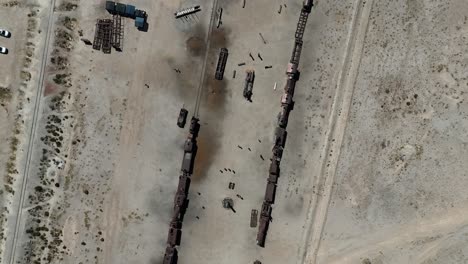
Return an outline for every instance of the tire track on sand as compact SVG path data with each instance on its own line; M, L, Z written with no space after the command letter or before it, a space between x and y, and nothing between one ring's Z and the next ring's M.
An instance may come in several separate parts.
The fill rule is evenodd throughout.
M320 164L321 164L319 176L315 181L315 186L318 186L319 190L318 194L312 200L307 217L308 220L306 224L308 228L304 238L304 249L301 263L306 263L315 264L317 260L317 256L324 227L326 222L328 210L332 194L336 170L340 155L343 140L345 132L356 81L361 61L365 38L368 28L369 19L374 0L357 0L355 6L343 61L343 65L339 74L334 98L328 123L328 132L325 137L326 141L325 145L322 151ZM331 157L327 154L334 153Z

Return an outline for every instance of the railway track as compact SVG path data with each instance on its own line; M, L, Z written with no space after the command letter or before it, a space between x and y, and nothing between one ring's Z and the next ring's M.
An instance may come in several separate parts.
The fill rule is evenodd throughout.
M313 4L313 0L304 0L303 5L296 28L294 45L292 54L286 70L287 80L281 100L281 110L278 116L278 121L275 133L274 145L272 149L272 156L264 199L262 204L257 235L257 245L261 247L265 247L265 242L270 223L273 206L275 202L277 183L280 176L280 165L287 138L287 127L290 113L294 108L294 102L293 98L297 82L300 77L300 71L298 70L303 44L303 37L307 23L308 17L312 10Z
M198 148L197 139L200 130L199 117L199 109L206 79L206 66L210 49L211 36L214 25L215 18L218 2L218 0L214 0L212 7L210 21L208 31L205 39L206 47L204 60L201 73L193 115L190 126L189 133L185 141L184 148L184 154L181 167L178 186L175 194L173 211L171 220L169 225L169 229L166 243L166 247L163 260L163 264L178 264L178 247L181 241L183 221L189 202L188 195L191 182L191 177L193 173L195 160Z
M207 34L205 38L206 47L205 50L205 54L201 73L197 92L196 103L194 108L193 115L194 117L199 118L199 109L202 96L203 88L205 86L206 78L206 68L211 42L211 36L214 26L216 14L216 12L218 4L218 0L213 0L212 8L211 13L209 25Z
M8 264L15 264L15 257L21 223L23 207L24 205L25 194L27 187L33 150L36 131L41 108L41 100L44 89L45 66L48 60L48 54L49 46L53 24L52 22L56 0L51 0L47 24L47 28L42 58L40 71L35 100L30 134L26 156L26 162L24 168L24 174L22 182L18 207L17 212L17 217L15 223L13 236L10 249L6 247L9 252Z

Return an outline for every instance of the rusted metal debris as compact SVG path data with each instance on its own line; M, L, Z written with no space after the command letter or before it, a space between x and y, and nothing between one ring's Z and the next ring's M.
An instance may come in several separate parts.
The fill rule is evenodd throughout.
M267 44L267 42L263 36L262 33L259 33L260 36L264 44Z

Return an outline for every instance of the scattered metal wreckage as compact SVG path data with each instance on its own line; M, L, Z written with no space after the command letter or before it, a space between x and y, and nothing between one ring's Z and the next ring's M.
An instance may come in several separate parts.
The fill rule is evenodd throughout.
M259 33L259 35L261 38L264 44L267 44L267 42L263 36L262 33Z
M294 47L287 71L287 82L284 88L284 92L281 98L281 110L278 116L278 123L275 133L275 138L274 145L272 149L272 156L264 199L260 212L254 209L251 212L251 216L250 227L258 227L257 238L257 245L264 247L269 226L272 219L272 206L275 202L277 184L280 173L280 164L287 137L287 127L289 115L293 109L294 105L293 97L296 83L300 75L298 68L303 42L303 36L308 17L311 11L313 4L313 0L304 0L296 30ZM175 264L178 260L178 253L177 248L180 244L182 232L182 223L188 204L188 191L190 186L194 165L195 158L198 148L197 143L197 139L200 127L198 118L192 117L189 134L184 145L184 154L179 182L174 201L173 215L169 227L167 243L163 264ZM215 78L219 80L223 79L224 71L228 53L226 48L221 49L215 74ZM255 72L252 70L247 72L243 94L246 99L251 101ZM228 197L222 200L223 207L232 210L235 214L234 204L234 200ZM191 10L177 14L176 18L190 14ZM229 189L234 189L234 184L229 183ZM267 43L261 34L260 34L265 45ZM262 264L257 259L254 264ZM250 52L249 54L254 62L255 60ZM240 63L239 66L245 65L245 63ZM258 54L259 58L263 60L260 54ZM271 65L264 68L271 68ZM265 160L261 154L261 159ZM239 194L239 199L243 199Z

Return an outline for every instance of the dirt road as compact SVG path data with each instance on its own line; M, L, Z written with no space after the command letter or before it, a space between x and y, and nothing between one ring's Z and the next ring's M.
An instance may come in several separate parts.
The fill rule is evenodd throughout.
M24 169L25 173L22 178L19 200L19 205L17 211L14 227L13 236L9 244L5 245L7 257L9 255L8 263L12 264L15 263L15 255L18 244L18 236L20 231L24 202L26 194L26 188L28 183L28 179L30 175L30 166L33 155L34 144L36 136L37 124L42 109L41 104L43 98L42 96L44 92L45 83L44 79L45 75L46 64L49 58L49 52L50 40L52 36L54 12L55 4L56 0L51 0L48 12L48 18L46 22L47 28L45 39L45 43L42 52L42 56L40 64L38 81L36 94L33 108L31 128L28 133L29 137L27 145L26 159Z
M369 1L358 0L355 4L353 18L350 29L342 66L340 73L336 82L337 86L334 97L330 117L328 121L328 131L325 146L322 151L322 157L319 176L315 181L314 186L323 186L321 191L317 196L309 210L308 220L312 221L308 224L309 228L305 240L306 254L300 263L316 263L316 257L320 244L333 190L335 176L348 120L355 84L361 61L362 52L367 31L370 12L372 8L373 0Z

